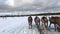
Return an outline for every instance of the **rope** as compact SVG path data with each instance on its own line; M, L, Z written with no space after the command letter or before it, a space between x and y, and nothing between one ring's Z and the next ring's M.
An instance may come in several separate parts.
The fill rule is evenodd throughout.
M46 33L47 34L48 34L47 27L46 29L45 24L43 24L44 30Z
M37 25L37 28L40 34L44 34L44 33L40 27L41 26Z

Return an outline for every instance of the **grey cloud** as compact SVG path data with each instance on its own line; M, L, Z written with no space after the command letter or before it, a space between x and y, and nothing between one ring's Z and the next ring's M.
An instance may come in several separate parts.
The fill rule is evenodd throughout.
M27 10L25 11L32 10L30 11L35 10L39 10L36 8L40 8L44 10L49 9L55 8L59 8L60 6L58 3L60 3L60 0L34 0L31 4L29 3L21 5L21 0L15 0L15 5L16 3L17 7L12 7L6 4L2 3L0 3L0 10L4 10L17 11L22 11ZM34 6L35 6L35 7L34 8Z

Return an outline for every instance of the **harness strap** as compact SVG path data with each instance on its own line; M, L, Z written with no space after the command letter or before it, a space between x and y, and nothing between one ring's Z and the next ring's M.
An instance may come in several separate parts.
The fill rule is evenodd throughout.
M56 26L60 28L60 26L58 25Z

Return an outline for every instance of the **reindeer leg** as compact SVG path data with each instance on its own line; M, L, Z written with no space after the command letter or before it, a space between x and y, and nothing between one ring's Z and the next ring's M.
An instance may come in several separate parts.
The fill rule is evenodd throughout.
M45 26L48 30L48 23L45 23Z
M48 26L48 21L47 23L47 28Z
M50 22L49 29L51 25L51 24Z
M29 30L30 28L30 22L29 24Z
M39 25L40 27L40 23L39 21Z
M52 23L50 23L49 28L49 32L50 30L50 28Z
M55 28L55 32L56 30L56 24L54 24Z
M33 28L32 27L32 23L30 21L29 25L29 29Z
M46 25L47 31L48 29L48 23L47 21Z
M31 30L32 28L32 22L31 24Z

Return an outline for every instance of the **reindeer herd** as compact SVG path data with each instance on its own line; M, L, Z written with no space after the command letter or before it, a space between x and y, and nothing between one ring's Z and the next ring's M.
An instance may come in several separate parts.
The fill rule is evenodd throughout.
M34 18L34 21L36 25L39 25L40 26L40 21L42 22L42 24L44 24L46 28L48 29L48 27L50 28L51 24L54 24L54 27L55 27L55 31L57 30L57 31L60 31L60 17L57 17L57 16L56 17L53 17L53 16L49 17L49 20L47 19L47 17L44 16L41 19L37 16ZM33 18L30 16L28 17L29 29L32 28L32 21L33 21ZM49 27L48 24L50 22ZM48 21L50 21L48 22ZM50 29L49 30L50 30Z

